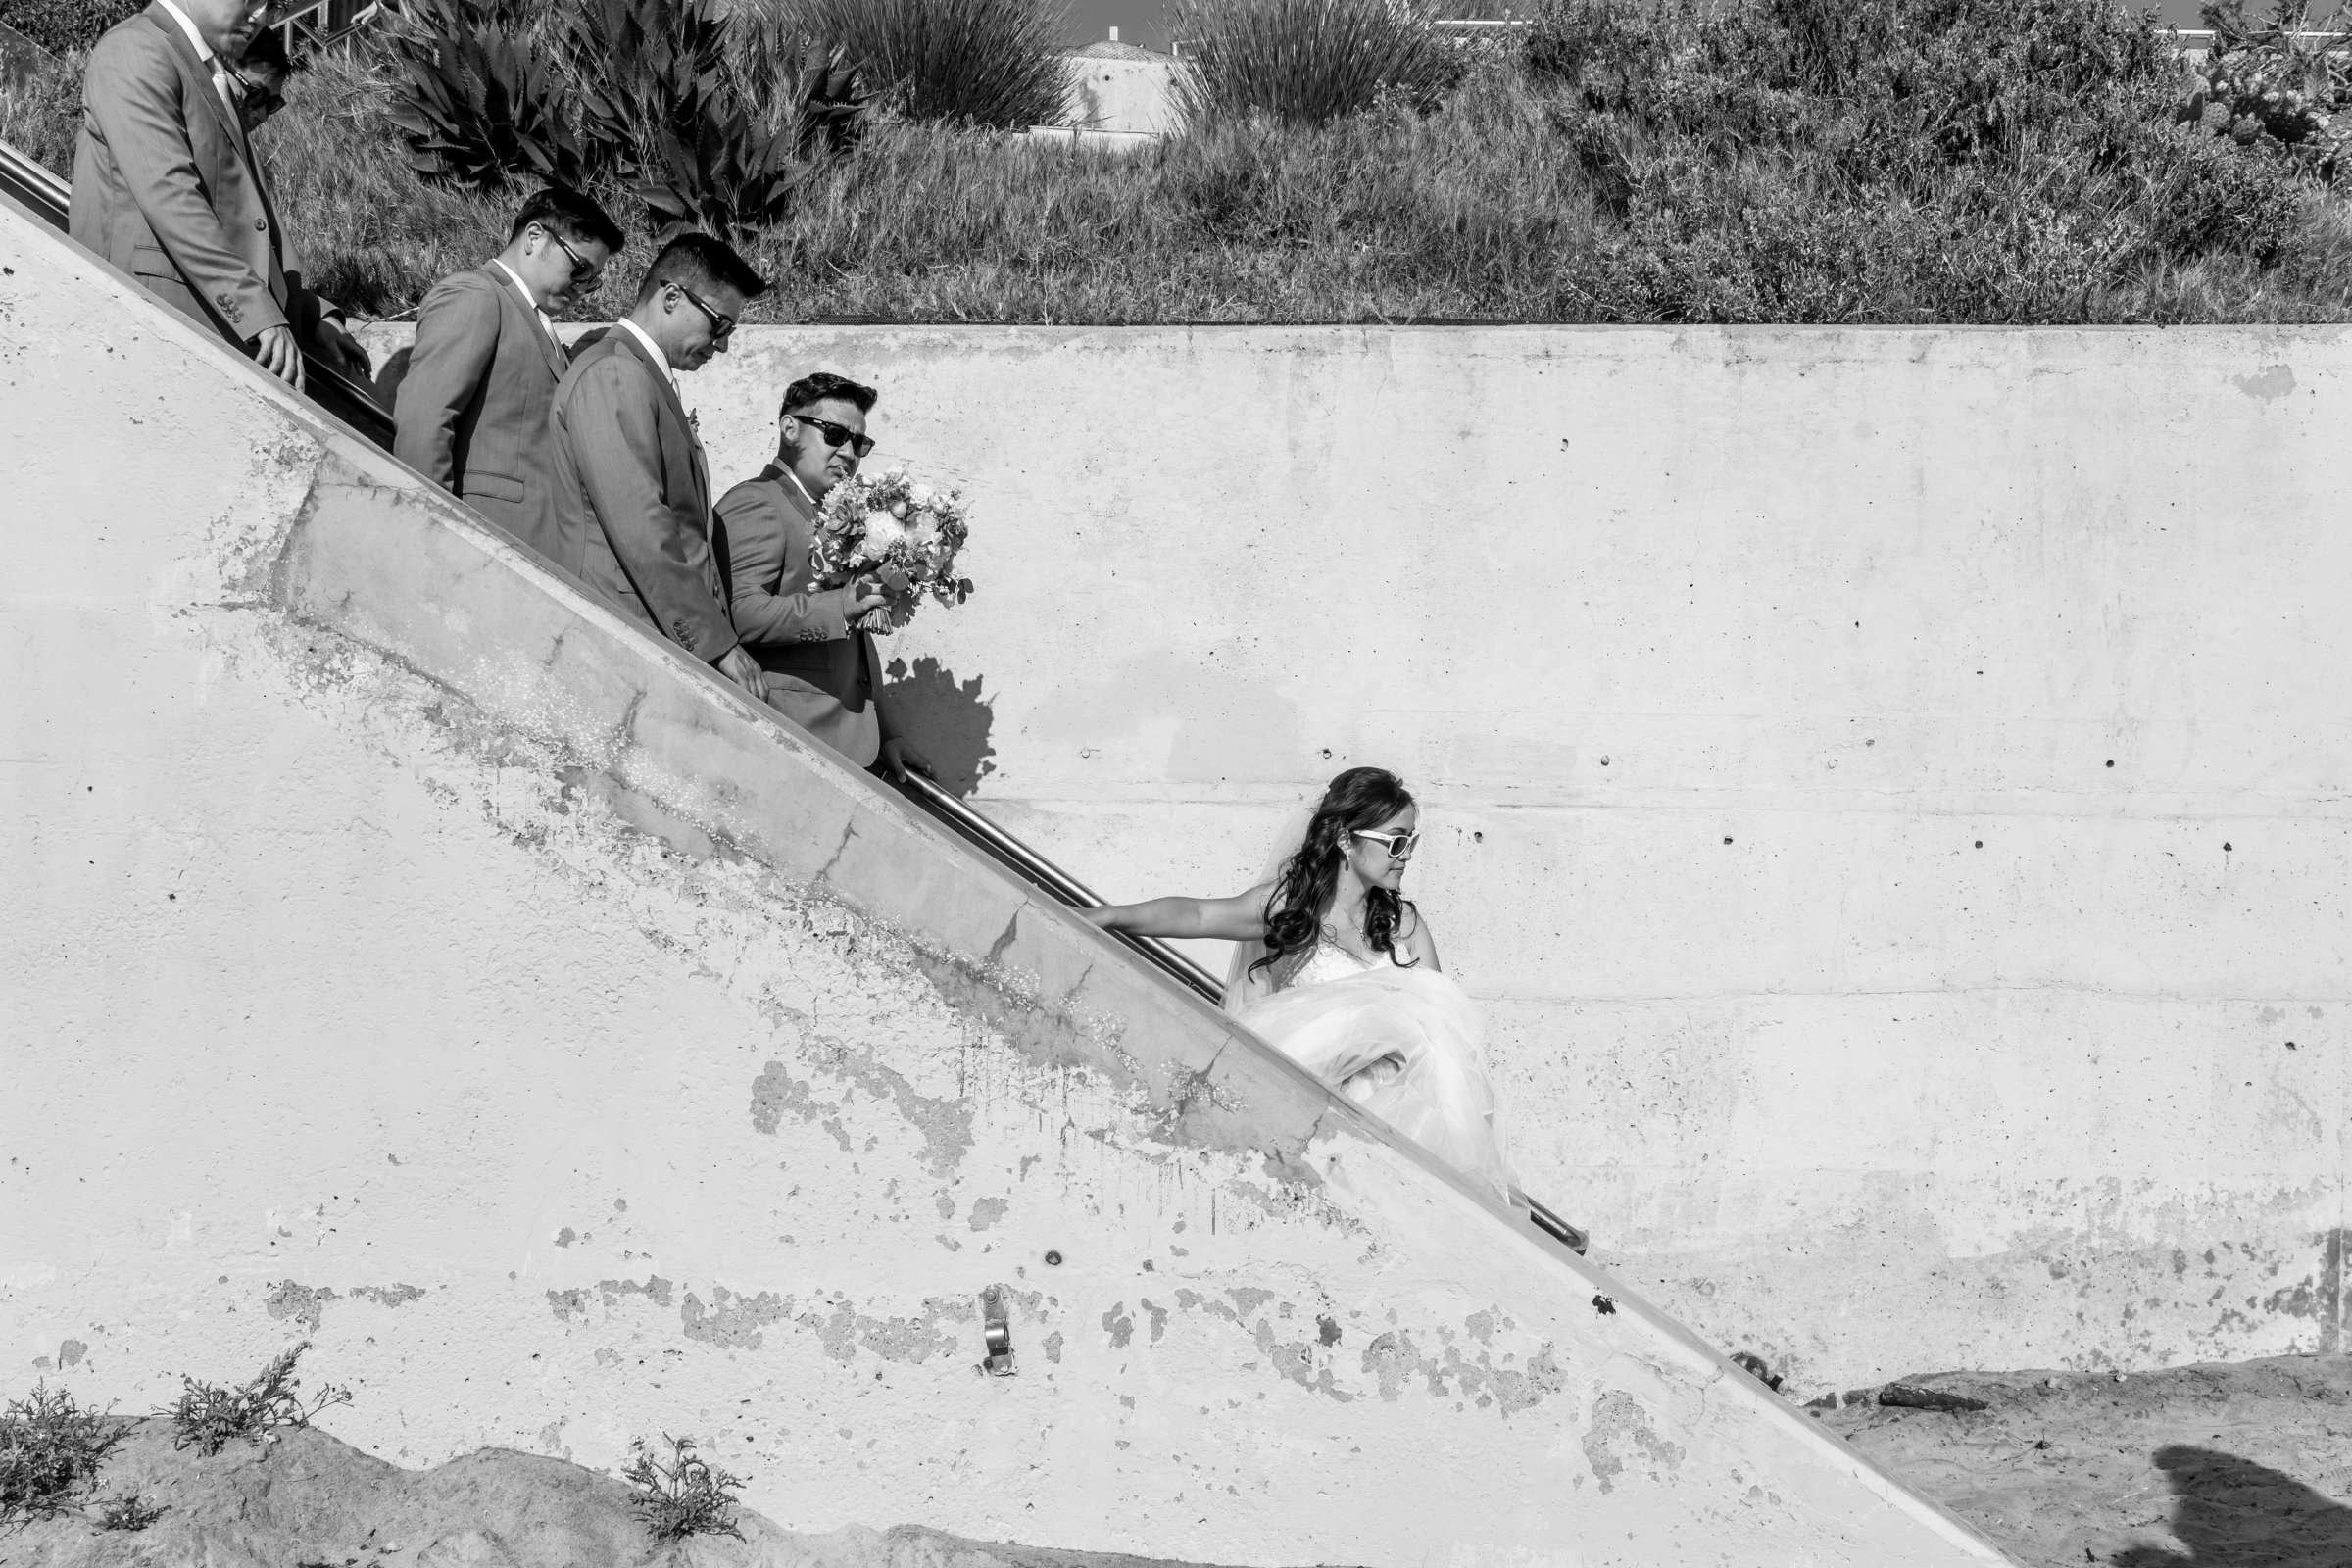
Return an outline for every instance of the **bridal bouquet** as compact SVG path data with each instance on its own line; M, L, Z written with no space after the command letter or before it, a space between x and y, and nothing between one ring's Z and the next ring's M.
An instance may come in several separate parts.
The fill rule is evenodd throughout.
M837 485L824 497L816 519L811 562L818 587L840 587L860 576L871 576L883 590L887 603L860 618L861 629L885 634L908 623L925 593L943 604L961 604L973 591L971 580L955 575L956 561L968 533L960 490L941 490L910 480L902 466L871 476L855 476Z

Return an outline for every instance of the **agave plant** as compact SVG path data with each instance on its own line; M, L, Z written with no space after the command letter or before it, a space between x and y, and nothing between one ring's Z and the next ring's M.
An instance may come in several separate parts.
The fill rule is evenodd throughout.
M412 166L425 177L477 190L498 189L521 174L556 183L578 184L587 172L587 162L563 110L564 86L557 74L516 35L489 26L478 26L442 0L425 0L411 7L408 25L393 36L393 54L402 75L390 116L410 145Z
M769 227L784 221L806 167L795 157L796 130L790 125L768 128L755 124L740 104L708 108L689 137L665 128L661 137L659 162L648 167L635 188L657 229L658 245L688 229L700 229L733 242L748 230Z
M731 80L738 96L756 120L794 127L799 156L812 160L842 155L855 147L862 135L875 95L867 89L867 74L844 46L819 43L805 30L797 14L770 11L739 13L731 56Z
M841 47L825 49L810 43L786 79L790 96L787 108L799 156L805 159L837 157L853 149L863 134L872 95L864 90L859 73Z
M727 21L706 0L577 0L563 24L561 48L578 83L583 128L593 159L604 167L646 167L661 161L663 136L693 137L711 114L723 115L730 96L726 74Z

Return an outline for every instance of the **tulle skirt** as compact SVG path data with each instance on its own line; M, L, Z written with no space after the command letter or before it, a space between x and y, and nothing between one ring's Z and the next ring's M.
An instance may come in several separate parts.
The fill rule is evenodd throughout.
M1434 970L1384 965L1352 976L1282 990L1242 1009L1238 1020L1334 1087L1343 1097L1384 1120L1445 1161L1491 1186L1507 1200L1514 1181L1483 1058L1483 1031L1476 1004L1453 980Z

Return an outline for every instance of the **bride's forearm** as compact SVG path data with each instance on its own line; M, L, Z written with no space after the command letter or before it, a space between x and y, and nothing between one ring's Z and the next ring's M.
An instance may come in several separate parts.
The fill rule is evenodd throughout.
M1081 911L1090 921L1102 928L1141 936L1163 937L1183 937L1202 934L1198 929L1200 901L1174 897L1165 897L1134 904L1102 906Z
M1263 935L1263 914L1247 895L1232 899L1208 900L1179 897L1165 897L1129 905L1102 906L1079 911L1098 927L1139 936L1250 940Z

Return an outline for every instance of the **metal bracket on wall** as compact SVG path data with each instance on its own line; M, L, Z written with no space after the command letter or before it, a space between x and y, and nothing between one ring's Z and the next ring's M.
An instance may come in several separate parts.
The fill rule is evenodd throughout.
M1004 1286L992 1285L982 1295L985 1356L982 1365L989 1374L1001 1377L1014 1375L1015 1369L1010 1340L1006 1295Z

